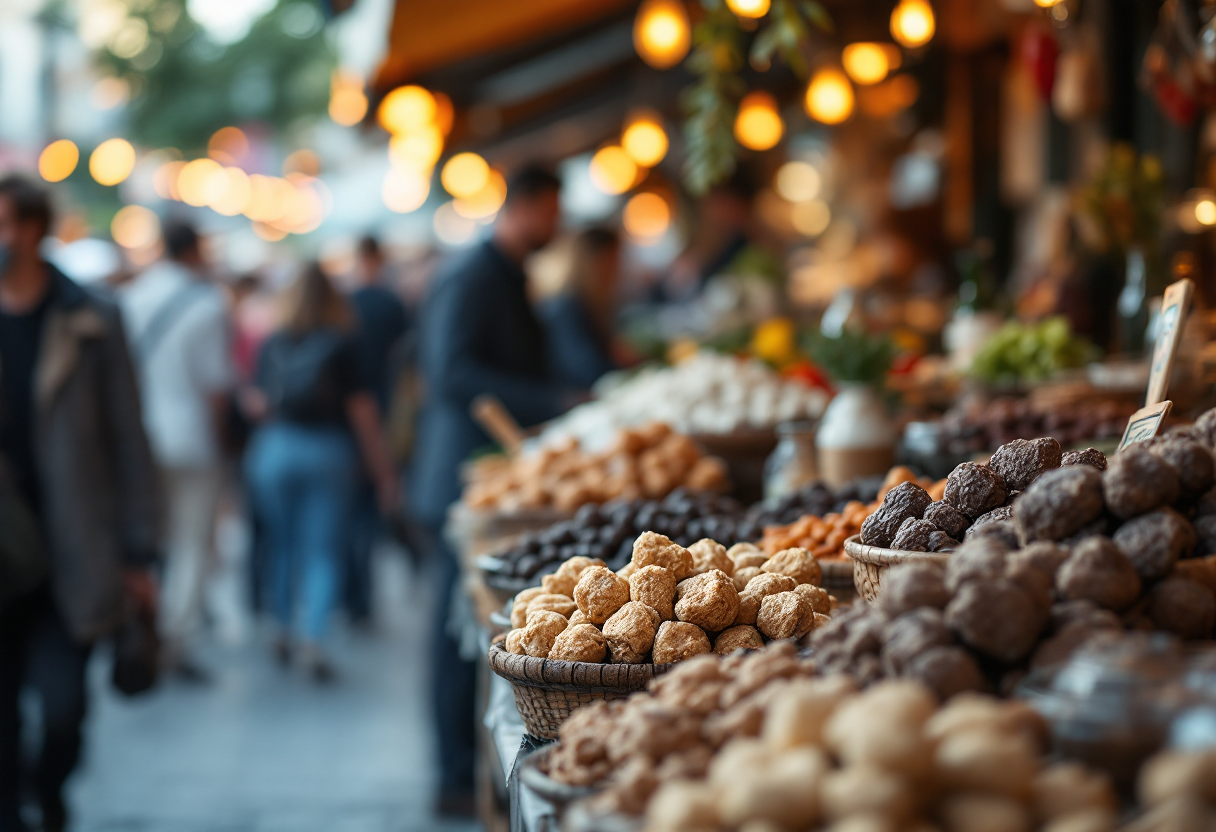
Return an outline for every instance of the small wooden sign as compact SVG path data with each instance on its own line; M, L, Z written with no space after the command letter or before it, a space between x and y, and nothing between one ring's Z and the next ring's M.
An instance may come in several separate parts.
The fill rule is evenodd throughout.
M1185 278L1169 286L1164 293L1160 315L1160 324L1153 352L1150 376L1145 406L1149 407L1165 400L1178 346L1182 336L1186 316L1194 291L1194 283Z
M1157 435L1164 420L1172 409L1172 401L1166 400L1139 410L1131 416L1124 434L1120 442L1118 450L1122 450L1130 445L1145 441Z

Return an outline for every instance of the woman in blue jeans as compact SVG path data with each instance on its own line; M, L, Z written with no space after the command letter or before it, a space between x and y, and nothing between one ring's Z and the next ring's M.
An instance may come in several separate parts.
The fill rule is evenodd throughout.
M259 356L254 407L264 417L247 454L246 465L255 508L264 525L267 542L266 604L281 628L275 644L276 655L286 664L295 653L304 668L321 682L333 678L334 670L319 647L339 592L340 566L349 531L348 521L359 477L360 458L376 484L381 508L387 511L394 504L396 484L366 368L360 365L353 335L353 314L323 272L315 264L305 269L282 294L279 329L266 342Z

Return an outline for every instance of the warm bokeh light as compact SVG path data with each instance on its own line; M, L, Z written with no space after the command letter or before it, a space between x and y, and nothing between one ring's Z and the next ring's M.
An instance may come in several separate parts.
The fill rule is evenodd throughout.
M808 85L805 100L806 111L812 118L822 123L831 125L843 122L851 116L854 106L854 97L852 87L844 73L833 67L827 67L816 72Z
M49 144L40 154L38 165L40 175L48 182L58 182L67 178L75 169L79 160L79 149L75 143L66 139L62 139Z
M433 228L438 239L444 243L453 246L461 246L472 242L477 232L477 221L458 215L451 201L441 206L435 213L433 219Z
M389 209L397 213L410 213L422 207L428 198L430 190L430 178L413 169L392 167L386 175L381 190L382 200Z
M98 80L93 87L90 98L92 106L101 111L111 110L127 103L130 97L130 84L123 78L112 76L107 76Z
M227 181L223 194L209 204L212 209L224 216L236 216L242 213L247 207L252 191L248 175L241 169L234 167L226 167L224 173Z
M486 220L494 216L502 206L505 201L507 190L505 179L498 170L489 170L484 186L477 192L469 196L456 199L452 204L456 213L468 219L481 220Z
M1208 226L1216 225L1216 202L1210 199L1203 199L1195 204L1194 213L1196 221L1203 225Z
M875 118L884 118L892 116L915 103L919 95L919 86L913 77L907 74L900 74L872 87L859 90L858 101L859 108L868 116Z
M282 168L284 175L296 173L312 177L319 175L321 168L321 163L317 154L309 149L303 148L292 152L285 159Z
M761 18L769 11L770 5L770 0L726 0L727 7L738 16L748 18Z
M665 233L671 223L671 211L667 202L660 196L652 192L645 192L634 195L626 204L622 216L622 222L625 229L631 236L645 240L652 240Z
M249 177L250 197L242 213L251 220L263 223L273 223L284 217L290 209L290 204L295 194L295 190L291 183L280 178L254 174Z
M489 179L490 169L486 160L476 153L465 152L456 155L449 159L442 168L440 179L443 186L452 196L459 198L471 197L485 188Z
M688 52L691 44L691 29L687 12L683 4L677 0L645 0L637 12L633 29L633 39L636 51L647 64L659 69L668 69L679 63Z
M435 92L433 95L436 107L434 122L444 137L450 133L454 122L455 110L451 97L441 92Z
M190 205L198 207L212 204L222 198L228 186L228 179L224 169L219 163L209 157L191 161L184 166L178 176L177 186L181 200Z
M443 135L436 125L431 124L406 134L393 136L389 142L389 157L394 166L410 168L419 171L429 173L443 152Z
M892 13L890 20L890 31L895 40L906 48L913 49L927 44L934 35L936 26L933 11L927 0L901 0Z
M239 163L249 151L249 142L245 133L237 127L229 126L217 130L210 138L208 144L208 155L212 158L223 163L232 164Z
M136 156L133 146L123 138L114 138L105 141L96 147L90 157L89 166L90 173L96 181L105 186L114 186L124 181L131 173L134 168Z
M393 90L382 100L377 113L378 122L390 133L399 134L418 129L434 121L437 109L435 100L431 93L422 87L414 85L407 85Z
M814 199L818 196L821 186L821 178L817 169L805 161L791 161L784 164L778 169L775 179L775 187L779 195L787 201L795 203L804 202Z
M160 233L160 224L156 214L149 209L139 205L128 205L118 211L113 218L110 226L112 238L120 246L126 249L142 249L153 245L158 241Z
M1043 8L1051 8L1059 4L1062 0L1034 0L1036 6Z
M291 188L288 209L282 218L274 222L275 226L294 234L306 234L319 227L324 218L324 205L320 196L310 181L302 181Z
M612 145L602 148L596 152L591 160L589 174L594 185L603 192L614 195L624 193L633 186L638 176L638 168L632 157L620 146Z
M829 226L831 219L831 213L828 205L821 200L814 200L809 202L799 203L793 207L790 218L791 223L800 234L810 237L818 236Z
M622 147L638 165L649 168L659 163L666 155L669 144L667 135L656 115L646 113L635 117L625 129L622 135Z
M745 96L740 103L734 126L734 134L737 141L744 147L759 151L770 149L780 141L784 133L784 124L778 111L776 101L771 94L761 91L754 91Z
M185 161L175 160L162 164L155 173L153 183L154 189L158 196L167 200L181 200L180 193L178 187L178 180L181 171L185 166Z
M271 242L278 242L282 240L287 236L288 232L259 221L252 222L252 228L255 234L262 239Z
M864 42L851 44L845 47L842 53L842 62L845 70L853 81L860 85L868 85L878 83L886 77L890 69L887 52L881 44Z
M328 111L331 119L339 125L350 126L358 124L366 114L369 104L362 82L358 75L351 72L336 70L331 77L331 91Z

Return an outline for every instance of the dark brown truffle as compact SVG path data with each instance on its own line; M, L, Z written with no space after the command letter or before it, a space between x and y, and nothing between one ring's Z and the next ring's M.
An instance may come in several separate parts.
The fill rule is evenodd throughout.
M959 541L951 537L945 531L934 531L929 536L928 547L927 551L936 553L943 552L950 552L957 548L961 545Z
M1010 490L1024 490L1045 471L1060 467L1062 455L1060 443L1055 438L1046 437L1032 440L1017 439L1003 445L994 453L989 462L989 467L1001 476Z
M1001 476L989 467L966 461L957 466L948 477L944 493L943 500L973 520L990 511L1003 505L1009 490Z
M1077 545L1056 574L1056 588L1064 600L1082 599L1089 600L1102 607L1119 612L1126 610L1138 599L1141 589L1141 581L1133 565L1110 539L1096 536L1086 539Z
M1007 549L1016 549L1020 544L1020 538L1017 523L1012 520L999 520L970 528L964 537L964 541L987 539L998 541Z
M902 523L909 518L920 518L933 500L924 489L912 482L905 482L888 491L877 511L869 516L864 522L862 528L862 542L871 545L889 548Z
M1183 578L1169 578L1155 585L1147 595L1146 611L1155 629L1171 632L1186 640L1209 638L1216 623L1216 599L1205 587Z
M936 609L921 608L907 612L892 620L884 629L884 643L880 654L885 671L891 676L901 675L905 666L926 650L938 646L947 646L955 644L954 635L945 622L943 613Z
M970 691L983 691L988 686L976 660L965 650L957 646L937 646L924 651L906 666L903 676L920 682L933 691L940 700L944 701L959 693Z
M891 543L891 549L923 552L928 550L931 534L938 530L930 521L913 518L907 518L901 525Z
M968 518L950 504L941 501L937 501L930 504L925 510L922 519L926 520L955 540L961 539L969 524Z
M1085 465L1103 471L1109 466L1106 456L1098 449L1090 448L1080 451L1067 452L1062 455L1061 466Z
M1160 506L1171 504L1178 498L1180 491L1177 473L1168 462L1145 449L1132 446L1116 454L1103 476L1103 493L1109 512L1122 519L1127 519L1149 511Z
M1007 548L998 541L983 538L966 542L953 553L947 562L946 569L946 587L950 593L957 592L960 587L966 583L979 580L996 580L1004 575L1008 553Z
M964 584L946 609L946 620L964 644L992 658L1005 663L1015 662L1027 656L1033 647L1041 628L1041 618L1033 600L1023 589L1009 581L1002 579L991 581L978 581Z
M1101 516L1103 511L1103 475L1089 466L1071 466L1047 472L1036 480L1013 506L1013 515L1026 542L1041 540L1062 540Z
M1051 542L1041 541L1030 545L1018 551L1011 553L1009 557L1009 569L1034 568L1053 580L1058 569L1068 557L1068 550Z
M1163 507L1131 519L1122 525L1114 534L1113 541L1132 564L1143 580L1152 581L1166 576L1173 568L1178 559L1186 555L1193 535L1188 523L1179 513L1168 507Z
M1197 497L1210 489L1216 479L1212 451L1199 442L1182 437L1164 437L1141 444L1145 449L1169 463L1174 469L1177 475L1182 496Z
M1202 437L1208 447L1216 447L1216 408L1213 408L1201 415L1196 421L1192 427L1192 432Z
M891 567L883 577L879 605L889 616L897 616L907 611L923 607L943 609L950 600L951 594L946 588L944 569L929 563L905 563Z

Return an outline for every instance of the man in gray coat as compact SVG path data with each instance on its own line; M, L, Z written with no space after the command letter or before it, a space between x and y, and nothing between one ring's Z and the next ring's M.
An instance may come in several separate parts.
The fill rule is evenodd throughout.
M40 699L43 737L32 780L46 832L62 830L68 822L61 789L78 761L86 699L85 669L93 644L112 633L121 620L125 595L153 596L147 570L157 555L159 506L151 454L142 427L136 383L117 307L77 285L40 257L40 244L51 226L50 200L40 186L19 177L0 178L0 459L9 488L31 511L43 532L49 561L49 577L41 586L0 606L0 832L25 832L19 789L27 774L23 769L20 694L27 689Z

